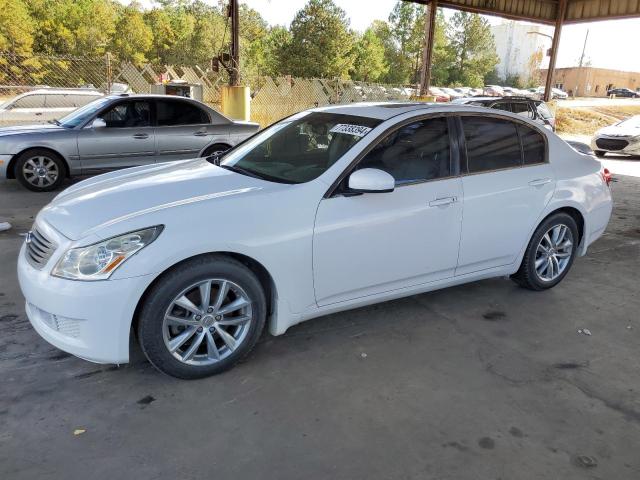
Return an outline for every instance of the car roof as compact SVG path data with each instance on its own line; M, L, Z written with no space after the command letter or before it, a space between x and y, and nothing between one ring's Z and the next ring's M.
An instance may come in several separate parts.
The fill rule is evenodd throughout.
M93 89L67 89L45 88L41 88L33 90L21 94L18 96L27 96L37 94L67 94L80 95L101 96L105 94L97 90Z
M477 111L477 109L486 109L484 107L469 105L462 103L443 103L421 102L362 102L322 107L311 109L311 111L318 112L327 112L339 114L358 116L387 120L399 115L410 112L423 111L426 113L430 111L445 112L449 110L462 112L467 111Z

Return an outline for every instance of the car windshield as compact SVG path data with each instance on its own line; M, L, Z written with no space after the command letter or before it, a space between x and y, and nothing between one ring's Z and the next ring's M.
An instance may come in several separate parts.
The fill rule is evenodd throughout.
M66 128L74 128L83 124L90 119L100 110L112 100L106 97L103 97L89 103L82 107L77 109L60 119L59 120L60 125Z
M304 112L288 118L262 131L237 148L232 150L223 157L220 166L239 173L281 183L302 183L310 181L322 174L375 127L380 124L381 120L366 117L322 112Z

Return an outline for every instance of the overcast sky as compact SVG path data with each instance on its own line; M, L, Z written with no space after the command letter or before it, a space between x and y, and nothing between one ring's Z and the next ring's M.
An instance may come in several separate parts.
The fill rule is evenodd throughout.
M563 29L558 62L558 67L577 65L581 53L586 32L589 28L589 37L587 45L586 56L591 62L592 66L612 69L640 71L640 54L636 53L640 42L640 19L630 19L565 26ZM379 19L386 20L397 0L333 0L345 10L353 28L361 32L374 20ZM289 25L297 11L305 5L308 0L239 0L257 10L271 25ZM493 24L499 24L502 20L496 17L488 17ZM153 4L153 0L142 0L143 5L148 6ZM209 3L217 4L217 0L204 0ZM547 30L551 35L553 28L548 26ZM119 0L126 4L130 0ZM445 9L445 13L453 11Z

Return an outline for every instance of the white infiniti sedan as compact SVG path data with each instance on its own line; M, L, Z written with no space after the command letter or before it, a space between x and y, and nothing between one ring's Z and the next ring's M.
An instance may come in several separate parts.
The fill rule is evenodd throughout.
M553 133L516 114L474 106L400 103L381 103L319 108L296 114L260 132L221 157L143 166L97 176L66 189L39 213L19 255L18 271L29 319L39 334L56 347L93 362L125 364L129 359L129 338L134 330L146 357L161 371L180 378L196 378L218 373L231 367L254 347L265 325L277 336L299 322L334 312L486 278L508 275L522 287L540 291L555 286L566 276L574 260L605 231L612 209L609 174L594 158L580 154Z

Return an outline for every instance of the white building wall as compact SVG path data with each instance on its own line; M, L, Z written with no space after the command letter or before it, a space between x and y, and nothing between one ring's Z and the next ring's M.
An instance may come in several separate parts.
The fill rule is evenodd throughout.
M497 67L498 75L503 79L511 75L518 75L525 80L530 74L530 65L531 57L539 50L543 52L543 64L546 56L546 51L550 46L550 39L540 35L527 33L530 32L540 32L545 33L544 28L537 25L505 20L503 23L490 27L494 37L496 49L500 62ZM541 68L542 64L536 67Z

